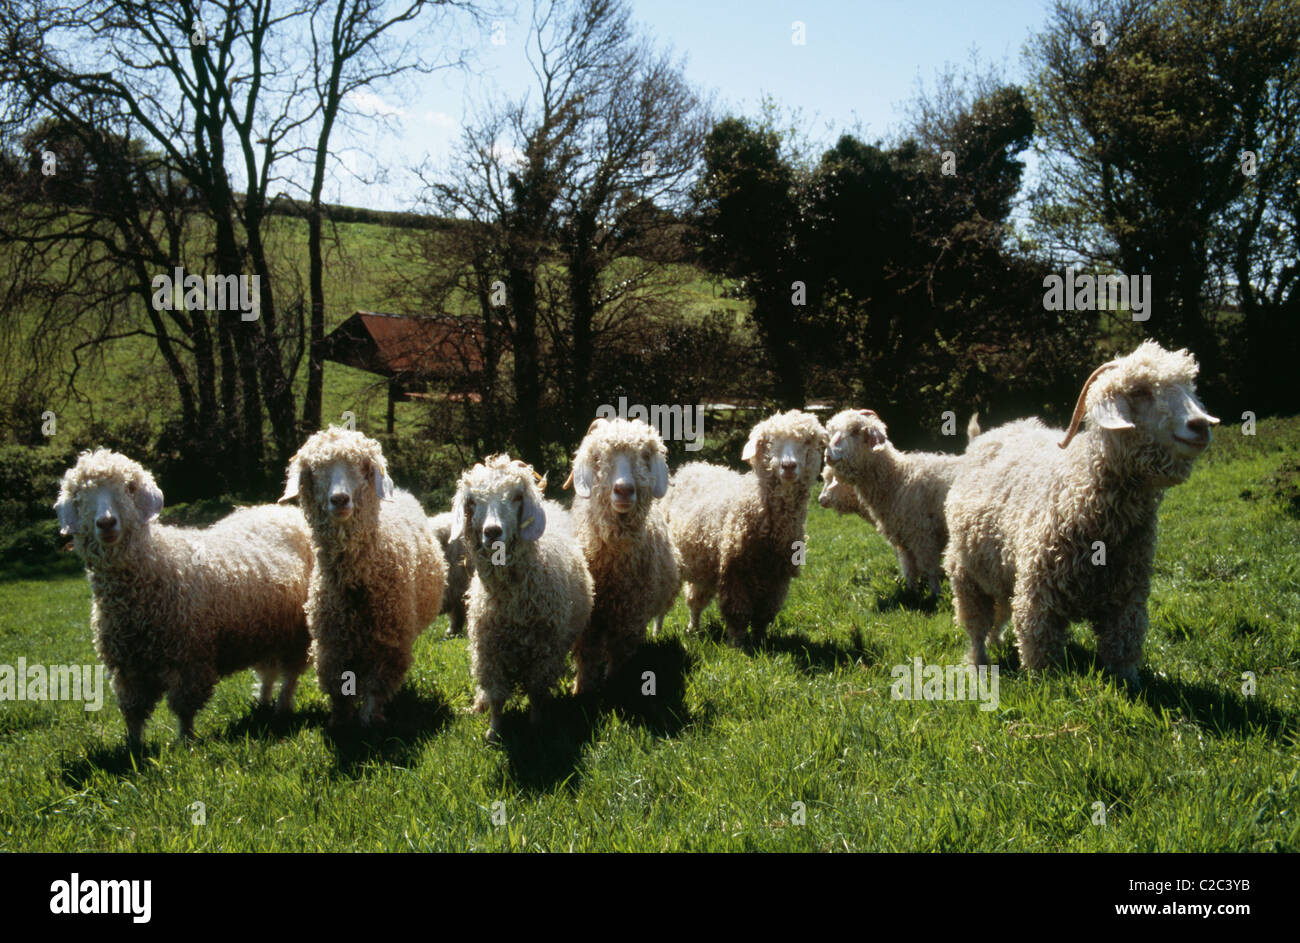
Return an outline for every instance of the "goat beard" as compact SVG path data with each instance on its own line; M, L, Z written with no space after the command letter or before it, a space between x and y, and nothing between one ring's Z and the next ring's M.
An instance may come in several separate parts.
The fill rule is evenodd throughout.
M1186 481L1190 475L1196 458L1176 455L1153 441L1144 442L1140 455L1140 466L1144 469L1146 479L1157 487L1166 488L1178 485Z

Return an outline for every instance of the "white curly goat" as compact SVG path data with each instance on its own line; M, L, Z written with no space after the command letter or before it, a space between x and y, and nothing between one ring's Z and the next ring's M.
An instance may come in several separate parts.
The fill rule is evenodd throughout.
M673 477L663 505L670 533L680 555L691 630L698 629L700 615L716 594L731 644L741 644L749 626L759 642L784 604L791 579L797 575L806 542L804 528L811 485L816 482L828 433L813 415L793 409L768 418L754 427L741 456L753 469L745 475L708 463L687 463Z
M304 610L313 563L308 526L299 510L271 505L240 509L206 529L182 528L156 523L164 498L151 473L123 454L101 449L81 454L75 466L65 472L55 507L63 534L73 536L74 548L85 564L93 594L91 621L96 649L111 674L133 751L141 748L144 725L163 693L178 719L181 737L192 736L195 713L207 702L219 678L252 666L259 674L261 703L269 704L277 677L283 679L276 709L281 713L291 710L296 683L307 662L309 638Z
M466 620L466 596L472 574L463 535L453 539L454 517L450 510L434 516L431 520L432 529L443 553L447 576L439 615L447 614L449 622L445 637L450 638L464 635Z
M655 619L657 633L681 586L680 561L663 516L654 503L668 491L667 451L658 432L645 422L602 418L593 421L576 454L570 479L575 489L572 517L594 584L594 606L588 626L573 648L577 670L574 692L580 694L608 680L624 665L644 639L647 625Z
M1131 352L1098 368L1083 385L1068 432L1049 429L1031 418L984 433L968 451L974 460L954 481L944 506L950 537L944 561L953 587L956 617L969 636L971 661L987 664L986 640L996 641L999 628L1009 615L1014 622L1022 667L1039 670L1063 655L1071 620L1089 620L1097 636L1098 655L1106 666L1130 684L1136 685L1148 626L1147 603L1157 535L1157 510L1166 489L1188 479L1194 462L1209 445L1216 418L1207 414L1195 394L1196 360L1187 350L1171 352L1148 340Z
M504 455L494 455L465 472L460 478L454 503L452 539L464 539L473 567L467 612L472 671L478 685L473 709L491 711L487 740L499 739L504 706L518 686L529 696L531 721L538 722L542 706L565 670L566 656L591 617L593 590L591 577L568 515L561 506L544 500L532 467Z
M915 589L924 578L932 594L939 595L942 572L942 555L947 536L943 506L949 487L966 460L964 455L899 451L888 440L887 428L876 412L869 409L848 409L837 414L826 424L830 439L826 452L827 470L833 477L823 493L827 502L837 497L838 505L856 510L873 523L895 550L903 578L909 589ZM966 431L972 439L980 433L977 419L973 415ZM845 486L852 489L853 495L841 494Z
M333 427L313 434L291 460L282 502L298 501L307 519L316 557L307 609L320 687L331 699L331 724L336 727L350 720L360 699L362 724L381 722L384 708L403 681L411 663L414 639L437 617L446 580L446 565L429 521L417 500L407 492L394 490L379 443L356 431Z

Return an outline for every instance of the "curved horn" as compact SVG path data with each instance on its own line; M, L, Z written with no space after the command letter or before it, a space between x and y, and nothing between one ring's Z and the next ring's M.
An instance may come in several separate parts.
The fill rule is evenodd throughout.
M598 424L604 421L604 417L597 417L589 426L587 431L584 435L589 435L594 431Z
M1066 448L1075 436L1083 417L1087 392L1094 381L1105 371L1118 366L1114 360L1100 366L1087 378L1080 392L1065 439L1058 444L1061 449Z
M880 418L874 410L863 408L857 410L857 412L865 416L872 417L879 419Z
M572 486L573 478L573 474L572 469L565 481L561 487L562 490L568 490Z

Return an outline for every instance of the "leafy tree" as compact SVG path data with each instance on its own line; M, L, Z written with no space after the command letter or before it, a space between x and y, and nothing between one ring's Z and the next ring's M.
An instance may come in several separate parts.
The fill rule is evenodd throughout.
M1294 231L1284 225L1294 193L1287 142L1297 138L1296 76L1300 54L1300 11L1293 3L1226 0L1107 0L1086 4L1061 1L1029 51L1037 73L1032 99L1042 135L1043 189L1035 214L1039 235L1062 256L1151 277L1154 298L1148 330L1163 342L1192 347L1201 361L1205 386L1223 390L1227 370L1217 317L1222 303L1237 294L1249 321L1247 333L1257 358L1268 361L1262 350L1294 343L1295 333L1280 330L1295 302L1295 279L1268 240L1280 234L1295 258ZM1266 171L1252 178L1242 171L1243 150L1255 151ZM1104 24L1106 43L1093 44L1096 22Z
M716 123L704 143L704 170L692 193L694 208L694 242L706 270L737 282L739 293L753 304L751 317L773 369L776 399L787 408L803 408L805 401L805 373L802 337L808 331L808 304L795 304L796 282L803 281L805 293L811 268L799 254L801 176L784 152L781 134L768 124L762 125L732 116Z

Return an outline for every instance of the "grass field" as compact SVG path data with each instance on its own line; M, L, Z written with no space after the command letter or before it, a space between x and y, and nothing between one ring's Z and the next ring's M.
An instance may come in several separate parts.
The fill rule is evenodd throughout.
M334 742L324 734L325 702L313 679L304 682L292 721L278 726L251 707L251 672L228 678L198 718L196 742L176 744L171 713L161 706L147 729L148 755L136 766L124 749L124 727L111 692L97 714L76 703L0 702L0 850L622 850L1151 851L1300 850L1300 691L1300 418L1262 421L1254 438L1227 424L1188 483L1171 491L1163 504L1143 692L1130 696L1094 664L1092 635L1078 625L1068 667L1031 678L1014 669L1014 654L1005 652L996 711L968 702L893 701L891 669L920 655L928 665L957 663L965 647L947 596L929 605L900 591L890 548L860 520L810 509L808 561L768 642L756 651L727 648L715 608L700 637L685 635L685 607L679 602L660 637L646 645L620 689L600 702L560 697L536 733L515 709L502 747L483 744L484 717L465 713L472 691L465 641L442 639L444 619L418 639L414 667L384 726L365 742ZM87 581L69 562L39 581L0 573L0 663L93 663ZM658 693L641 694L641 673L654 671ZM1243 694L1244 672L1253 672L1257 693Z

